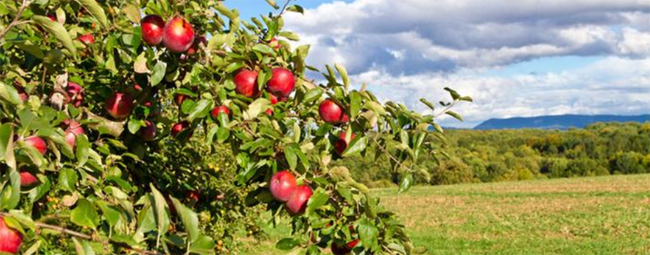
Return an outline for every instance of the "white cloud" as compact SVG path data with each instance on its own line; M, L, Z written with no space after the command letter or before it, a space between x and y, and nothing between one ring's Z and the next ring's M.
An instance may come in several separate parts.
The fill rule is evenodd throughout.
M315 54L309 60L318 66L338 60L347 64L352 72L366 72L370 66L384 66L394 74L405 73L415 73L427 70L450 71L466 67L487 67L509 64L545 56L578 55L598 55L609 54L642 57L650 55L649 43L650 31L650 0L579 0L575 1L557 0L540 1L536 0L513 1L509 0L447 0L441 1L419 0L405 0L397 2L389 0L358 0L350 3L338 2L324 4L315 9L307 10L305 15L290 14L285 17L288 27L310 38L310 42L319 45L313 48ZM395 57L394 52L400 52L399 57Z
M424 97L434 102L449 99L443 88L449 86L464 95L471 95L475 103L462 103L455 110L464 116L468 123L460 123L449 118L441 119L445 125L471 127L489 118L568 114L650 114L650 58L642 59L629 59L617 57L609 57L588 66L569 72L550 73L538 75L527 74L510 77L491 76L489 70L477 71L463 70L454 74L426 73L414 75L394 75L378 70L372 70L353 76L355 84L368 83L370 90L374 91L381 100L389 100L403 103L419 112L425 112L429 110L416 99Z
M445 96L443 87L448 86L474 98L475 103L462 105L456 110L466 117L467 123L463 126L472 126L489 118L575 113L580 114L637 114L650 113L650 0L518 0L435 0L357 0L348 3L336 1L306 11L305 15L289 14L284 18L287 28L301 34L301 43L313 45L307 62L320 68L327 64L338 63L345 64L357 85L366 82L380 98L404 103L420 112L427 110L417 99L425 97L437 102ZM607 56L602 60L581 69L539 74L491 75L493 71L517 63L552 56ZM444 119L443 123L449 125L459 124L449 119Z

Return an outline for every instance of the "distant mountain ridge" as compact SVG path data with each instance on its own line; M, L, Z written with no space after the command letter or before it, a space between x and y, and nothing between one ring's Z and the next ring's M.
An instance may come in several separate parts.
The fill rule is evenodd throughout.
M556 129L583 128L591 124L599 122L646 122L650 121L650 114L646 115L629 116L615 115L570 115L543 116L533 117L520 117L501 119L490 119L473 128L478 130L499 129L521 129L525 128L548 129Z

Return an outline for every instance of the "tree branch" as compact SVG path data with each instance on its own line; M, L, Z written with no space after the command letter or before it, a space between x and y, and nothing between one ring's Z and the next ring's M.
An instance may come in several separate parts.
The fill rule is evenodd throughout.
M13 20L5 29L0 32L0 40L2 40L6 34L10 30L15 26L20 24L23 22L19 21L19 20L22 15L24 11L31 2L31 0L23 0L21 5Z
M283 7L282 8L281 12L277 15L277 17L281 17L283 15L287 8L289 4L292 0L286 0L286 1Z

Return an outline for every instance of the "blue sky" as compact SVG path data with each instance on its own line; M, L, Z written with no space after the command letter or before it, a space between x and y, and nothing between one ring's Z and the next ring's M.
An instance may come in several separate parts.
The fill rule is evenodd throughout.
M312 48L308 61L316 67L334 63L345 64L357 84L366 83L383 100L397 101L423 113L428 110L417 101L422 96L434 102L445 98L443 87L448 86L474 98L474 103L461 105L456 109L468 120L463 124L450 119L440 119L441 123L448 126L471 127L489 118L566 114L619 114L628 115L650 113L650 1L628 0L547 0L542 2L534 0L465 0L443 1L419 0L351 0L346 1L300 0L293 2L307 8L305 15L291 13L285 16L286 29L300 33L302 41L297 44L311 44ZM225 5L239 9L245 19L273 10L263 0L228 0Z

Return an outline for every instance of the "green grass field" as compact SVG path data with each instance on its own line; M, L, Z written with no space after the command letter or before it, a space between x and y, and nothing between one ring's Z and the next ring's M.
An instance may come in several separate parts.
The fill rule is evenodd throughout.
M408 228L415 245L427 247L429 254L582 254L650 254L650 175L603 177L459 185L414 188L405 194L397 195L395 190L386 189L374 190L374 194L380 197L387 208L396 211ZM270 240L250 245L246 254L288 254L273 249L273 242L289 234L288 228L269 229Z

